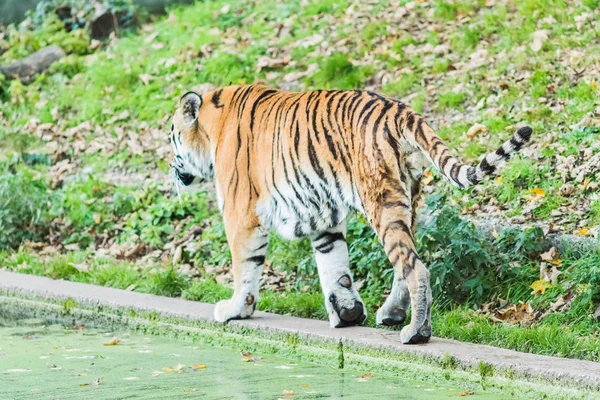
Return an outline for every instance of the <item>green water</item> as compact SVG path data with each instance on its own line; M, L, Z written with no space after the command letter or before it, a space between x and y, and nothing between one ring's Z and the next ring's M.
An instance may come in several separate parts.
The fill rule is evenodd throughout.
M453 387L445 387L411 381L388 375L371 374L367 371L340 370L322 366L296 362L264 354L243 355L238 351L214 348L205 345L159 337L109 331L84 327L70 327L48 324L41 320L6 321L0 319L0 399L148 399L152 398L229 399L388 399L435 399L456 398L464 389ZM121 339L116 346L105 346L115 337ZM491 398L484 395L470 395L468 399Z

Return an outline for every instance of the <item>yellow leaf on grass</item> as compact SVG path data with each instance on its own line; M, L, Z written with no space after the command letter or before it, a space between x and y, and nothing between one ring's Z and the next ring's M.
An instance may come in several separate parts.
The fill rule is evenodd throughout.
M197 365L193 365L188 368L190 368L194 370L206 369L205 368L207 367L203 364L195 364Z
M525 197L527 200L532 201L540 199L545 197L545 192L543 189L539 188L534 188L530 190L529 190L527 195Z
M292 396L294 395L294 391L292 390L283 390L282 393L283 395L288 396Z
M576 235L583 236L587 236L588 232L589 234L589 229L587 228L582 228L582 229L574 231L575 236Z
M535 189L531 189L530 192L531 193L536 196L541 197L545 197L545 191L543 189L539 188L533 188Z
M495 178L494 181L495 184L499 184L503 182L503 177L499 176Z
M115 337L113 337L109 342L105 343L104 342L104 346L115 346L119 344L121 340Z
M533 289L532 294L536 295L537 294L544 294L547 288L553 287L551 283L544 279L541 279L534 282L530 285L530 288Z

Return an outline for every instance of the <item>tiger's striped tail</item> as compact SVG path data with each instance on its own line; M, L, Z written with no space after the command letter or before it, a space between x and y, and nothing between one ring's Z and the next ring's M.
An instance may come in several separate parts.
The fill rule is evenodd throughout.
M509 160L512 155L517 152L526 144L531 140L532 129L527 126L520 128L513 136L494 152L487 154L479 164L472 166L466 165L457 158L451 155L448 149L442 141L427 124L423 123L418 125L422 132L414 132L416 141L428 154L433 163L446 178L461 189L465 189L478 183L485 177L494 173L499 165L503 162Z

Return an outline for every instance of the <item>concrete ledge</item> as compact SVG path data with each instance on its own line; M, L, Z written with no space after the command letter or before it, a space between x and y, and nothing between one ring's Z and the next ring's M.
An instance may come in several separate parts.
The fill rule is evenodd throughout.
M518 381L546 387L546 395L555 393L549 387L559 388L562 398L600 398L600 363L522 353L514 351L438 338L434 338L426 345L409 346L400 344L398 332L381 329L358 327L331 329L327 322L259 312L250 320L233 321L226 326L214 322L212 318L213 305L172 298L168 298L79 283L53 280L46 278L0 271L0 295L5 295L4 300L13 298L13 303L30 306L27 299L38 299L37 304L54 303L54 313L61 309L59 302L68 298L75 300L78 307L88 307L87 314L92 317L112 310L112 315L135 315L124 311L129 310L158 314L165 319L162 328L175 326L167 321L188 321L207 337L215 337L221 335L233 335L240 339L259 333L269 342L279 342L286 346L302 346L307 349L318 347L329 353L329 357L341 357L342 365L344 356L358 365L369 357L379 359L384 365L387 361L407 364L404 368L425 364L439 369L448 364L471 379L477 381L477 371L481 362L494 366L495 377L506 383ZM0 301L0 307L7 303Z

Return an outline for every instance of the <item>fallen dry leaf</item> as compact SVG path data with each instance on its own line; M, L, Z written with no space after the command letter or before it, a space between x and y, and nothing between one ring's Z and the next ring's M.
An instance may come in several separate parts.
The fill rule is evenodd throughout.
M552 264L557 265L561 264L563 260L560 257L557 251L556 251L555 247L551 247L547 252L540 254L540 258L544 261L546 261Z
M548 39L548 31L546 30L541 30L534 32L534 40L530 47L532 51L536 52L540 51L543 45L544 40Z
M458 394L457 396L462 397L464 397L476 394L474 392L470 390L465 390L467 391L464 391Z
M288 396L292 396L294 395L294 391L292 390L283 390L282 393L283 395Z
M467 131L466 136L467 138L472 139L479 135L479 134L486 133L488 129L487 128L486 126L478 123L476 123Z
M561 273L558 268L560 264L550 264L550 266L545 262L540 262L540 280L545 280L549 282L553 285L557 284L558 277Z
M572 302L575 297L573 291L569 290L567 294L563 296L559 295L554 303L551 304L550 308L540 315L537 319L538 321L544 318L548 315L555 312L565 312L569 310Z
M495 310L493 314L490 319L496 322L504 322L514 324L522 324L526 325L534 322L535 318L532 307L529 303L522 303L518 304L514 304L508 305L500 309Z
M199 370L204 369L207 367L203 364L195 364L197 365L193 365L188 368L190 368L194 370Z

